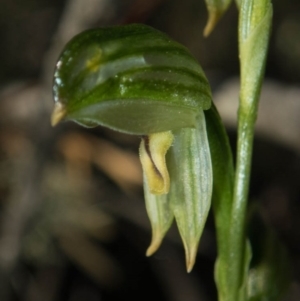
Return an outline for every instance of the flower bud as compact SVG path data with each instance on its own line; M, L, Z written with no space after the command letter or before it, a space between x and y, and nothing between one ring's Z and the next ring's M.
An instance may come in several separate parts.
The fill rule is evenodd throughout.
M78 35L67 44L58 61L54 76L54 94L55 106L51 121L54 126L62 120L72 120L84 126L102 125L123 132L142 136L140 151L140 157L143 169L146 206L152 229L152 240L147 252L148 257L156 251L175 217L185 249L188 272L193 268L200 238L211 203L212 177L212 169L203 111L211 107L211 90L202 69L186 48L155 29L144 25L130 25L90 30Z

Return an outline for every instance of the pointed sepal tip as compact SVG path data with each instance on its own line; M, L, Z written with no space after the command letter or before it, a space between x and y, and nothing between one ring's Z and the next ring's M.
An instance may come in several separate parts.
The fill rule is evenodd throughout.
M187 273L190 273L192 270L195 264L196 258L197 256L198 244L193 244L187 245L185 242L184 244L185 253L186 261L186 265Z
M160 246L162 242L163 236L159 235L157 234L159 233L153 233L152 241L151 241L150 245L147 250L146 252L146 256L149 257L153 255L158 249Z
M208 37L215 27L219 20L222 14L223 13L216 11L218 10L209 10L209 13L208 20L204 29L203 33L204 37Z

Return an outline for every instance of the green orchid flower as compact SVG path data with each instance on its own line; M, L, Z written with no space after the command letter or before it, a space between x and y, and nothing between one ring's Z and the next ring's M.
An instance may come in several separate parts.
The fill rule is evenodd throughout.
M195 261L198 245L211 204L212 186L212 165L204 111L210 109L212 104L210 87L202 69L187 49L164 34L150 27L143 25L130 25L126 26L94 29L82 33L72 39L66 46L57 62L54 78L54 93L55 105L52 117L52 126L63 120L72 120L86 127L101 125L126 133L141 136L140 155L144 176L144 189L147 211L152 227L152 240L147 252L148 256L154 253L159 247L174 218L175 218L185 249L187 270L191 271Z

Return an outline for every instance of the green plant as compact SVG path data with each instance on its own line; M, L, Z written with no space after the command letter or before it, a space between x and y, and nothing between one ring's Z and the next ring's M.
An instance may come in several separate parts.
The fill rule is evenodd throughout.
M240 105L238 116L238 146L235 170L226 132L216 109L212 103L209 84L201 68L186 48L172 40L160 32L144 25L133 25L90 30L80 34L68 43L57 64L54 79L55 108L52 117L53 126L62 120L72 120L84 126L103 125L122 132L142 136L140 155L144 173L144 187L147 210L152 227L152 242L147 251L147 256L156 251L175 217L185 250L187 270L192 271L200 238L212 200L217 231L218 257L215 268L215 278L220 300L277 300L284 290L288 279L285 261L285 253L281 252L275 263L272 248L279 243L275 239L267 239L270 235L268 230L258 262L250 259L256 258L254 243L248 239L247 205L254 127L264 70L272 17L272 6L270 0L243 0L236 3L239 9L239 46L241 73ZM207 36L232 1L207 1L209 20L204 32Z

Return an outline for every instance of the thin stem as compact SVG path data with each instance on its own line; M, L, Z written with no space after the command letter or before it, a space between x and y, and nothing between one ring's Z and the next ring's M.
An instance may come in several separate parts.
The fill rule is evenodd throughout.
M236 290L234 294L234 300L246 300L246 280L249 267L250 251L247 246L246 225L246 213L248 197L250 177L253 145L254 129L257 114L260 92L264 73L266 56L270 31L272 15L272 8L270 0L242 0L241 3L239 25L239 47L241 67L241 79L240 102L238 118L238 131L237 152L236 169L231 216L229 246L230 266L229 270L233 274L231 282Z
M236 278L234 282L240 288L243 284L244 280L242 276L244 267L246 252L246 219L247 206L249 187L251 169L253 142L255 119L252 115L256 116L257 106L257 102L253 102L252 114L239 114L238 125L237 157L236 166L235 183L234 190L230 232L230 255L235 259L231 261L231 269ZM241 112L242 108L240 108Z

